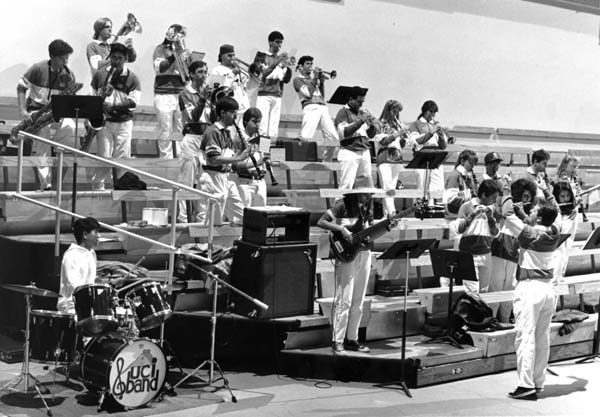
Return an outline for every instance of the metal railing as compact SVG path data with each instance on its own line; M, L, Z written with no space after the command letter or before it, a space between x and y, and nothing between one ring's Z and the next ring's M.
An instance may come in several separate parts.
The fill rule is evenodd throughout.
M170 237L170 244L166 244L156 240L142 236L124 229L101 222L98 223L104 228L166 249L169 253L168 286L169 295L172 290L172 282L174 267L174 258L176 254L182 254L204 262L212 263L212 250L214 219L214 203L218 200L214 195L174 181L104 158L80 150L45 138L21 131L19 136L42 142L53 146L58 153L56 205L48 204L31 198L22 194L23 166L23 140L18 141L17 178L17 188L15 193L11 193L13 197L52 210L56 212L55 229L55 257L60 256L60 227L61 213L75 218L86 218L81 215L61 208L62 198L62 187L64 156L64 151L78 155L95 160L116 168L120 168L171 186L173 192ZM208 250L207 257L200 256L194 253L176 247L176 227L178 194L178 190L185 190L206 198L208 202ZM76 198L75 192L72 198Z

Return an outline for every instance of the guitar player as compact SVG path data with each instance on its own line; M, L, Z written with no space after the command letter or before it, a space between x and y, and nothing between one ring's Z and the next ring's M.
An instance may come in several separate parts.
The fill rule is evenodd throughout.
M345 349L366 353L371 349L358 343L358 330L362 315L362 308L371 267L371 253L369 247L369 242L397 225L398 219L385 219L381 230L362 240L353 259L345 262L338 259L335 264L335 289L331 320L333 332L332 337L332 348L335 353L343 353ZM354 238L352 234L366 229L369 224L373 223L372 195L380 190L362 187L349 190L345 193L342 199L337 200L333 207L327 210L318 221L318 226L335 234L341 235L345 241L351 244ZM334 241L332 238L332 252L335 252Z

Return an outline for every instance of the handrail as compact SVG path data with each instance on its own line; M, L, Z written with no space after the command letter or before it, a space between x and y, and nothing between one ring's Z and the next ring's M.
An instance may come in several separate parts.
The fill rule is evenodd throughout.
M217 197L211 194L177 182L134 168L113 161L105 158L94 155L60 143L25 132L20 131L18 136L24 136L50 145L63 150L66 151L105 163L108 165L130 171L138 175L144 176L160 182L168 184L175 188L190 191L205 197L210 200L217 201ZM20 147L22 143L20 140Z

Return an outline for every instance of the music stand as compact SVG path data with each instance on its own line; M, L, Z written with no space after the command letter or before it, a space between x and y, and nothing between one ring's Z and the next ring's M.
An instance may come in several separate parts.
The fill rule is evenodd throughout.
M397 382L402 388L408 397L413 398L407 386L405 376L406 339L407 307L408 284L409 276L410 259L415 259L422 255L425 251L430 249L437 241L436 239L422 239L418 240L409 240L396 242L381 255L376 259L397 259L406 258L406 270L404 286L404 293L402 319L402 336L401 359L401 364L400 381Z
M232 402L237 403L236 397L234 396L221 368L215 359L215 345L216 335L217 313L217 305L218 285L220 284L235 292L250 301L263 310L268 310L269 306L252 297L223 280L214 274L201 268L193 263L189 263L188 265L208 275L213 281L214 285L213 302L211 316L211 336L210 359L206 360L178 381L172 388L174 390L185 381L207 365L209 365L209 378L206 382L209 387L216 379L213 379L215 366L219 373L225 387L229 392L232 398Z
M103 105L104 99L100 96L63 95L51 95L51 101L52 111L54 120L57 122L62 118L75 118L75 133L74 148L79 148L78 143L78 122L79 118L88 119L94 123L103 119ZM72 212L76 213L77 179L77 154L74 154L72 192ZM71 219L74 223L75 218Z
M424 343L446 342L459 349L463 349L462 345L451 335L451 325L454 281L456 280L457 284L461 284L463 280L478 281L473 260L473 255L467 252L439 249L430 249L430 255L432 263L433 271L435 277L449 277L449 290L447 310L447 322L445 332L441 337L434 338Z
M424 193L423 197L425 201L429 201L429 197L430 195L429 190L431 170L439 167L441 163L445 161L449 154L447 151L443 151L436 149L428 149L426 148L413 153L413 158L406 166L406 168L415 169L426 169L426 174L424 186Z

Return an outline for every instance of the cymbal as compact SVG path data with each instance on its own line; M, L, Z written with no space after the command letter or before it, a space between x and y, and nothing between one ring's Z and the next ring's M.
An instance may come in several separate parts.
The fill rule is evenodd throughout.
M39 288L34 285L27 285L27 286L15 284L5 284L0 286L2 288L7 290L21 293L30 295L46 297L58 298L59 294L52 291Z

